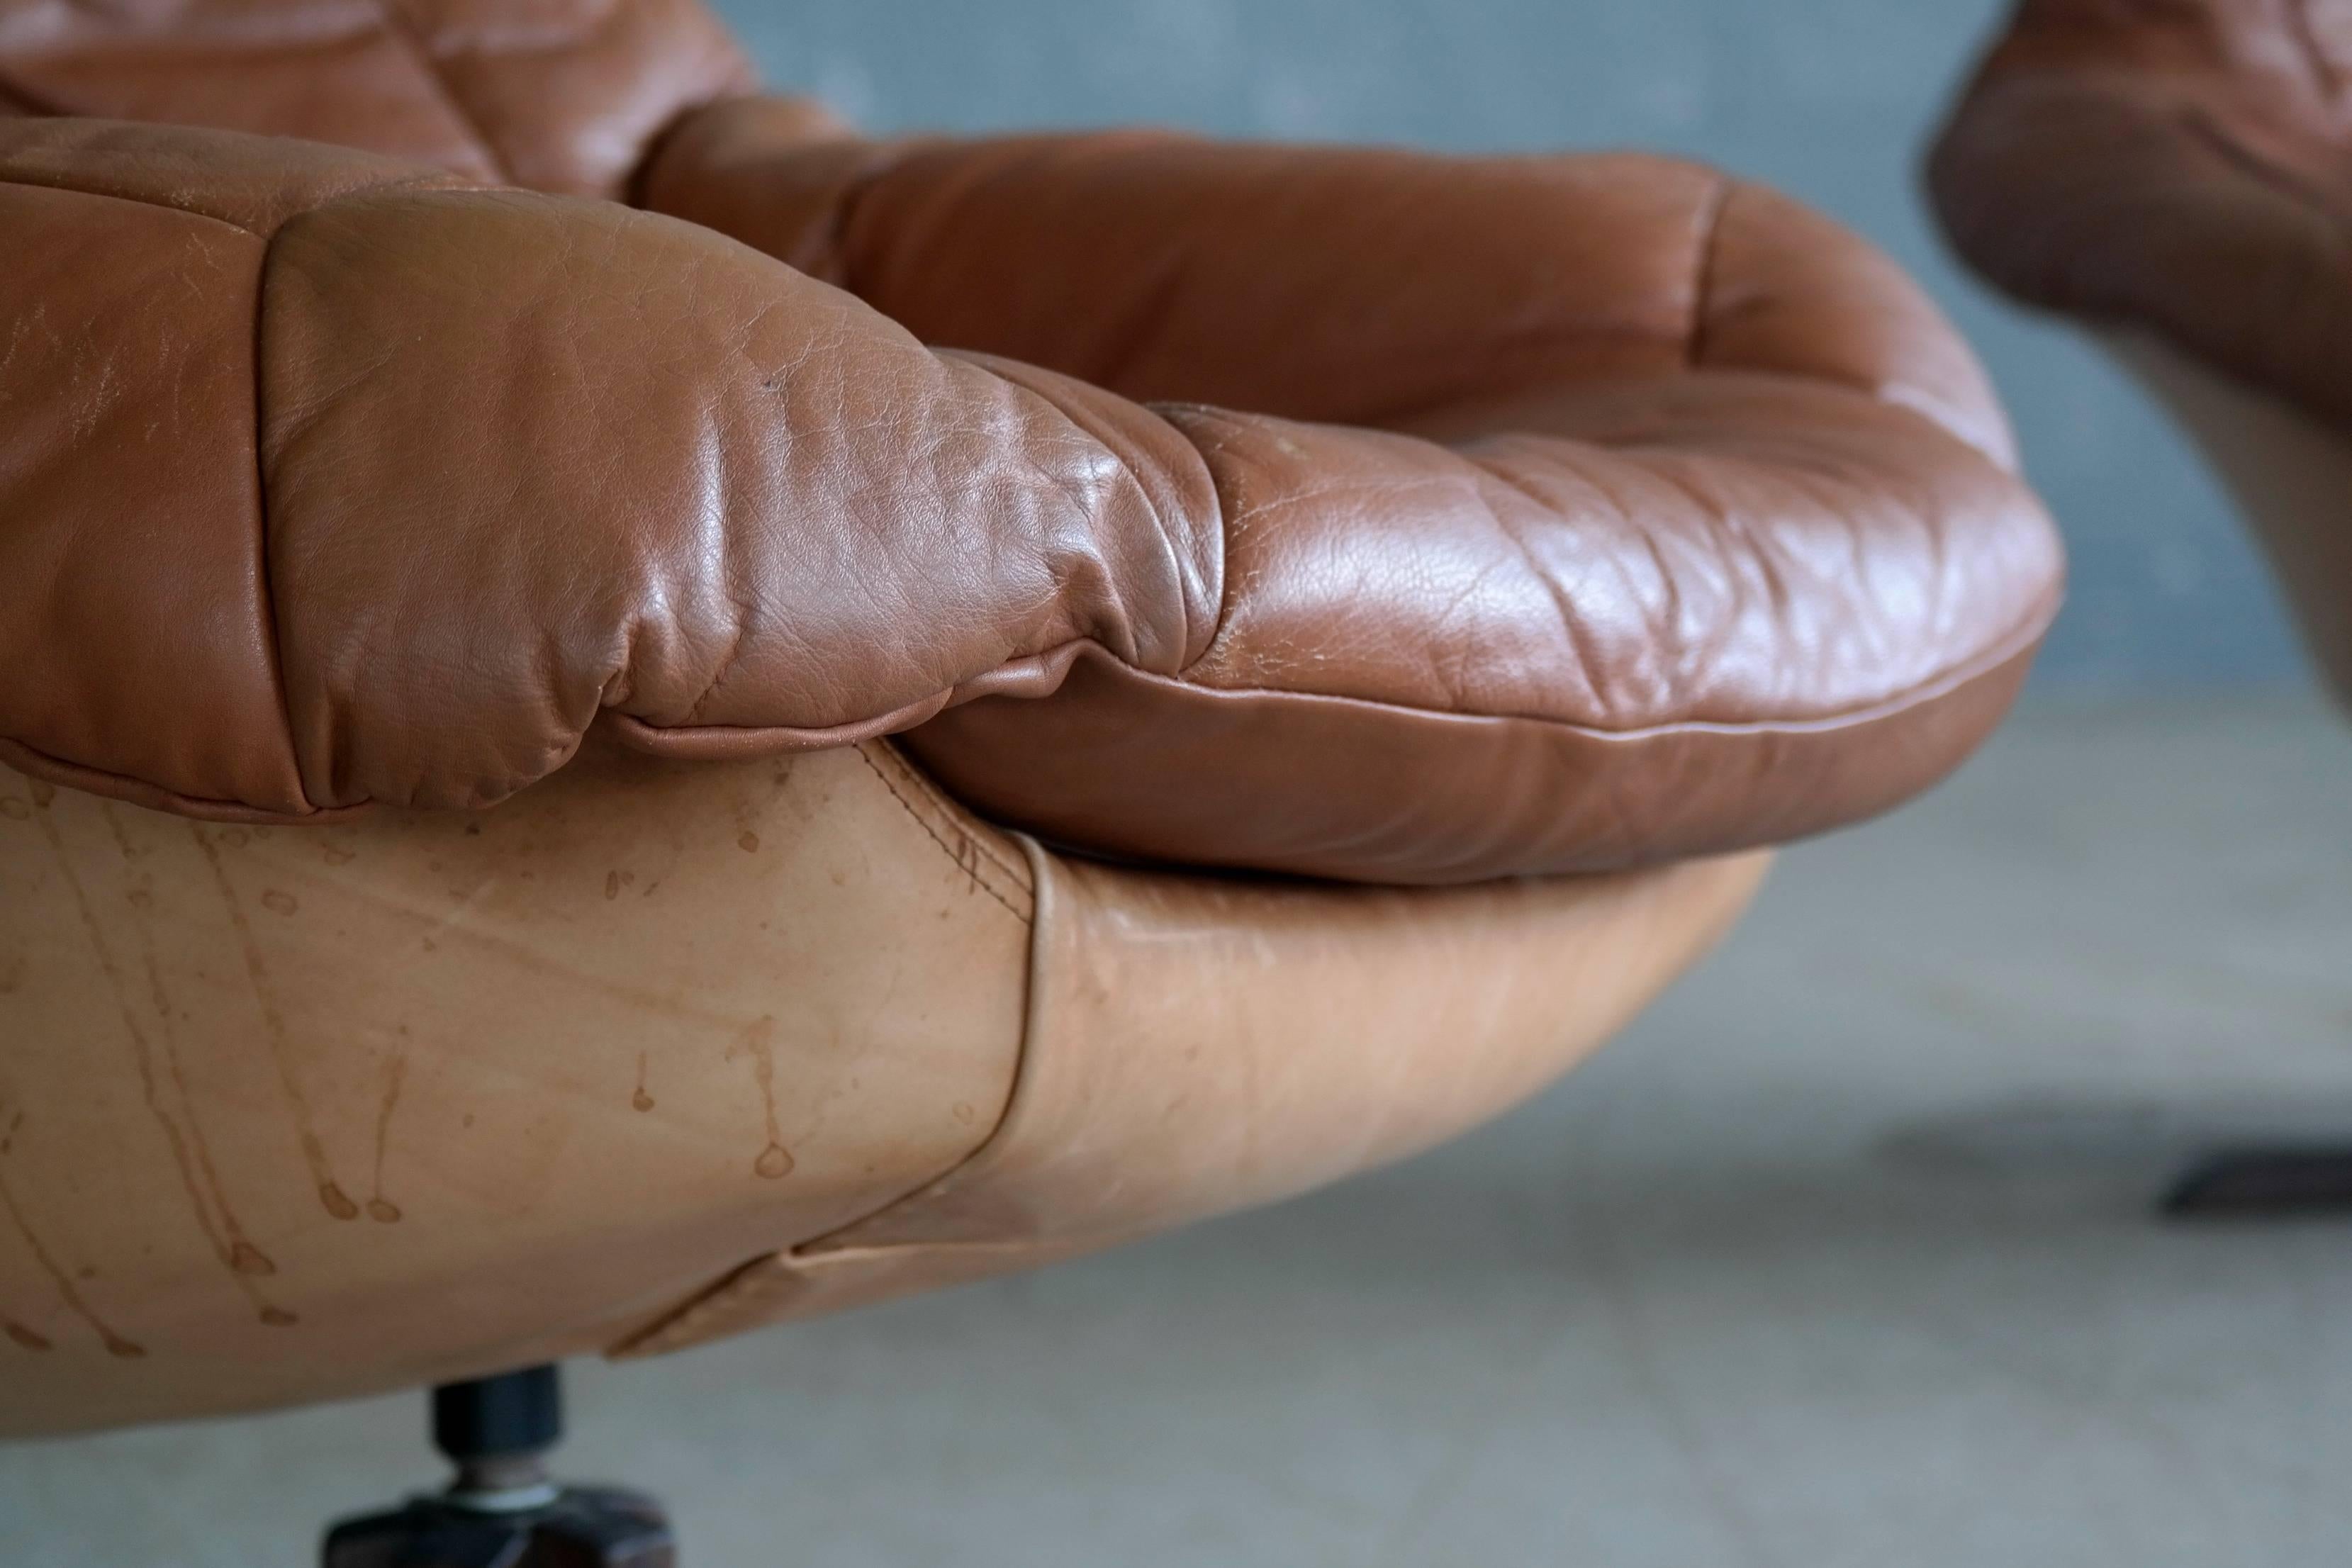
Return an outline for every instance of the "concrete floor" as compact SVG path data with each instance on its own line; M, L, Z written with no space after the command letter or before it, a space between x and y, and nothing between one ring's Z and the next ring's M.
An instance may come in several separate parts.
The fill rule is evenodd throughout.
M2193 709L2034 710L1951 787L1895 819L1792 854L1744 931L1589 1069L1508 1121L1427 1159L1308 1200L1046 1274L759 1337L648 1366L577 1369L569 1468L660 1489L678 1514L688 1568L1431 1565L2206 1568L2344 1560L2352 1530L2352 1224L2181 1230L2151 1221L2147 1200L2189 1151L2239 1136L2352 1130L2352 738L2315 706L2242 702ZM0 1449L0 1563L10 1568L241 1568L308 1563L318 1520L432 1479L411 1397L249 1420Z

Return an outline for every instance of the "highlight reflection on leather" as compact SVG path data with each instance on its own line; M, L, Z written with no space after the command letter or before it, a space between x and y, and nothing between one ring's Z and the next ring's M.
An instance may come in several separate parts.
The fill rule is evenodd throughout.
M1975 362L1914 288L1874 251L1780 197L1685 165L1628 156L1450 160L1398 153L1223 146L1150 134L869 145L804 106L742 96L739 62L683 4L498 5L251 7L223 0L89 12L0 5L0 78L17 102L70 116L0 121L0 310L74 328L22 339L0 377L11 593L0 595L0 740L16 765L65 783L215 818L300 817L370 805L482 806L562 767L594 722L669 755L743 757L902 731L940 776L1001 819L1078 847L1148 858L1420 883L1615 867L1769 843L1874 813L1941 777L2000 716L2055 605L2059 553ZM357 142L371 153L97 116L195 119ZM490 180L637 198L692 222Z

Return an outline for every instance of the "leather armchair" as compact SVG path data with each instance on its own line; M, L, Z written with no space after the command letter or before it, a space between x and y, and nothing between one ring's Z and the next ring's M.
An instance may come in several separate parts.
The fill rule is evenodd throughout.
M2166 405L2212 461L2267 550L2316 661L2341 700L2352 701L2352 531L2344 522L2352 481L2352 287L2345 273L2345 226L2352 212L2344 153L2352 142L2352 34L2336 7L2294 0L2021 0L1963 96L1930 159L1929 185L1952 242L1982 275L2020 300L2084 323Z
M2340 702L2352 702L2352 380L2342 369L2352 345L2352 282L2345 273L2345 237L2352 206L2344 153L2352 143L2352 34L2341 7L2288 0L2021 0L1963 95L1929 160L1930 190L1955 246L1990 280L2022 302L2078 321L2147 386L2209 457L2265 548L2317 665ZM2227 1150L2193 1166L2165 1201L2174 1214L2252 1215L2352 1209L2352 1144Z
M869 142L806 104L758 96L728 39L689 0L124 4L101 11L5 0L0 36L0 1432L41 1432L311 1400L594 1352L637 1354L1041 1262L1329 1181L1470 1127L1538 1089L1617 1028L1736 917L1773 845L1882 812L1943 777L2007 708L2058 601L2061 556L1976 362L1912 284L1866 245L1772 193L1669 160L1224 146L1162 133Z

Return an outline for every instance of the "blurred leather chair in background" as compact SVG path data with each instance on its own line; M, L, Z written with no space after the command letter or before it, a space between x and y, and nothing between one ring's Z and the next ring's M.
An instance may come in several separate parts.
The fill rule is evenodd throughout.
M867 142L806 104L758 97L724 35L686 2L0 4L0 1430L43 1434L478 1378L587 1352L637 1355L1044 1261L1327 1182L1480 1122L1572 1065L1705 949L1755 887L1762 847L1892 807L1957 765L2006 710L2058 601L2060 553L1977 363L1914 286L1865 245L1768 191L1647 156L1465 158L1213 144L1163 133Z
M1931 195L1955 247L1983 276L2021 301L2080 321L2148 386L2207 454L2265 547L2315 658L2340 700L2352 703L2352 7L2322 0L2021 0L1960 101L1929 159ZM2235 1212L2352 1206L2352 1139L2345 1149L2245 1151L2225 1154L2189 1174L2170 1200L2179 1211Z

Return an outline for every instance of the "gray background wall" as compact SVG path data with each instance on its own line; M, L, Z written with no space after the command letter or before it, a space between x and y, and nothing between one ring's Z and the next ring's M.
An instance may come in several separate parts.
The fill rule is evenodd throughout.
M1874 237L1925 279L1989 361L2021 427L2032 473L2067 531L2075 563L2073 599L2039 677L2042 691L2112 692L2303 680L2304 672L2264 574L2203 469L2141 397L2062 329L2021 316L1958 274L1930 231L1915 189L1916 161L1956 79L2003 8L2002 0L719 0L772 83L813 89L875 129L987 129L1150 121L1236 135L1384 141L1456 150L1636 145L1693 155L1796 193Z

